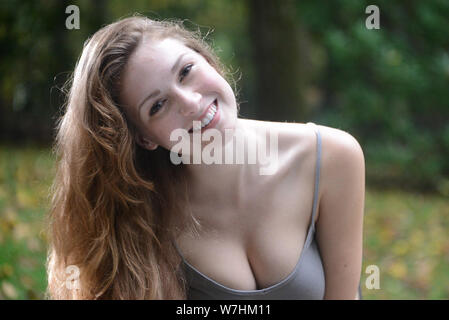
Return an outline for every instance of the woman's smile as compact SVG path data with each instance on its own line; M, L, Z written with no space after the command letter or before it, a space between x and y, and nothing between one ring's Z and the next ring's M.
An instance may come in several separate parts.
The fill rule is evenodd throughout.
M202 115L198 120L195 121L201 121L201 128L192 126L192 127L189 131L189 133L193 133L194 129L197 132L200 128L202 133L203 132L207 129L212 128L217 124L220 118L220 114L217 99L215 99L208 107Z
M149 39L143 42L131 58L123 79L123 102L130 107L130 113L134 114L140 133L146 140L151 142L151 148L158 145L170 151L173 143L169 138L172 132L180 128L186 129L190 135L195 131L202 132L214 128L224 133L225 128L231 129L235 128L237 117L237 104L234 93L229 84L204 57L178 40L169 38L162 40Z

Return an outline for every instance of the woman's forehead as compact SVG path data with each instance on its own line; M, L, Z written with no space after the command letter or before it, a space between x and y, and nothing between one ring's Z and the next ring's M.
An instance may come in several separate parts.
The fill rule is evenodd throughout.
M163 81L172 75L173 67L180 57L187 53L191 53L196 54L196 52L184 45L181 41L171 38L159 40L151 39L151 41L147 39L141 43L129 60L123 75L122 88L121 96L124 103L134 109L137 105L144 94L148 93L149 90L154 89L163 83Z
M146 41L141 44L130 58L127 66L124 72L123 82L125 87L128 85L134 87L143 85L142 81L146 82L163 81L165 77L169 77L174 71L173 69L181 56L188 54L196 54L196 52L186 46L179 40L168 38L168 39L152 41Z
M135 64L151 62L155 62L159 64L163 63L164 61L168 62L172 59L176 59L179 55L185 52L195 52L192 50L179 40L172 38L159 39L149 38L144 38L142 42L136 50L135 54L130 57L131 64Z

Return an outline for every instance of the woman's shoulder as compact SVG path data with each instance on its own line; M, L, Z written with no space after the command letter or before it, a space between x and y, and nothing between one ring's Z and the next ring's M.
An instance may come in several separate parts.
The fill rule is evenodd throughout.
M356 149L360 148L360 145L355 137L350 133L337 128L330 127L321 125L316 125L322 137L323 143L326 143L330 149L330 150L334 150L338 151L339 150Z
M284 122L264 121L258 120L244 119L245 125L252 128L267 137L271 134L275 134L277 138L279 150L281 153L283 150L287 151L293 148L301 147L303 149L310 145L315 135L312 127L304 123Z
M316 154L317 138L316 130L318 131L321 139L322 166L334 162L338 159L340 163L346 161L350 158L356 157L357 158L363 157L363 151L357 139L351 134L341 129L313 123L279 122L244 119L246 125L252 127L257 130L261 130L269 133L273 132L277 134L279 152L288 152L294 149L303 154Z
M354 196L364 186L365 180L365 161L362 148L356 138L350 133L340 129L322 125L308 124L300 123L286 126L285 127L288 132L286 136L292 136L287 139L295 138L302 142L302 159L305 160L305 167L309 174L315 173L317 157L317 136L316 131L318 131L321 139L320 180L319 196L320 202L320 207L325 194L331 195L330 199L340 194L346 202L350 195L342 196L347 192L353 192Z
M245 119L244 121L249 125L259 130L264 130L270 132L274 132L278 135L279 143L286 146L302 144L309 147L316 144L316 130L318 130L321 136L322 144L322 148L327 147L328 153L348 149L346 148L355 149L360 148L358 141L349 133L340 129L313 123L280 122L253 120Z
M318 125L318 129L321 135L322 145L321 143L322 153L321 163L322 169L321 179L324 193L328 192L336 194L342 189L351 190L351 186L364 181L365 169L365 160L363 150L357 139L351 133L335 128Z
M277 122L248 120L257 128L262 129L278 133L278 146L280 154L293 153L296 159L309 159L310 165L315 165L315 161L317 154L317 135L316 131L318 131L321 138L321 159L322 177L324 180L323 174L332 177L333 173L341 171L342 169L349 170L355 166L359 166L364 164L364 157L362 148L356 138L350 133L340 129L313 123L299 123ZM295 152L290 151L295 150Z
M340 170L346 167L350 167L354 164L364 161L364 157L362 147L356 138L348 132L339 129L321 125L316 125L320 133L322 142L322 159L323 165L327 166L327 169L332 170Z

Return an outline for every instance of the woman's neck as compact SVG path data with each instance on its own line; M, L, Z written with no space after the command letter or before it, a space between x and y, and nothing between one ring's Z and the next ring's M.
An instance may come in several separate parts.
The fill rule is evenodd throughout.
M198 202L211 201L215 203L239 203L244 195L244 191L259 173L259 169L260 165L257 158L254 165L249 163L249 153L254 152L250 147L256 145L260 139L257 131L254 126L249 124L253 120L237 119L233 134L233 139L226 141L225 146L221 149L222 153L222 159L221 163L206 164L202 160L200 164L187 164L186 168L190 197L193 202ZM232 161L224 154L232 150ZM235 142L239 139L240 143ZM244 161L237 161L239 159Z

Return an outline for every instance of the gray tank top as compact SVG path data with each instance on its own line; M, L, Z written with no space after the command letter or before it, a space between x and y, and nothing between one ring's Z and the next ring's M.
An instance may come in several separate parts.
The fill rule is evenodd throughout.
M314 127L317 138L317 151L314 192L312 212L312 217L304 245L297 263L293 271L285 278L276 284L266 288L255 290L238 290L227 287L206 276L185 260L175 242L175 245L183 261L182 265L186 278L188 287L187 298L190 300L211 300L216 299L221 300L244 299L248 300L255 299L266 300L264 299L278 300L323 299L325 290L325 276L322 262L318 247L315 238L315 220L318 196L321 159L321 137L317 126L314 123L308 122Z

